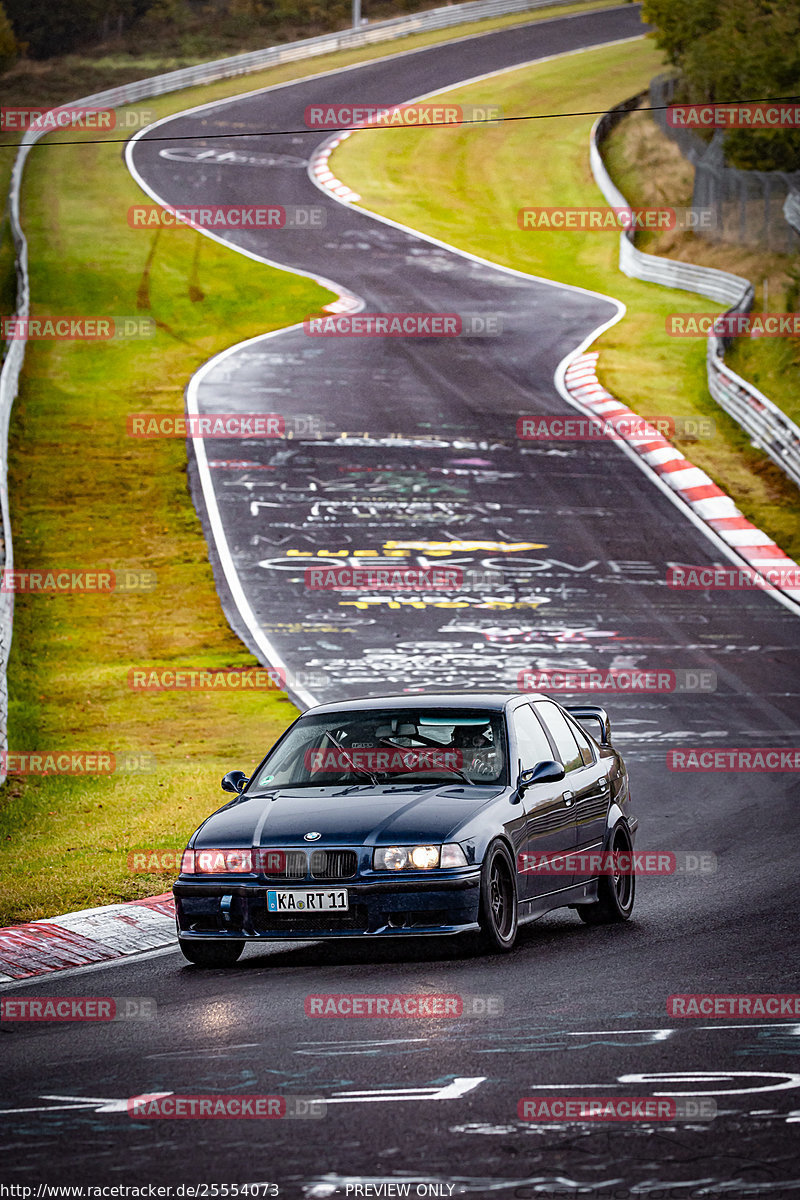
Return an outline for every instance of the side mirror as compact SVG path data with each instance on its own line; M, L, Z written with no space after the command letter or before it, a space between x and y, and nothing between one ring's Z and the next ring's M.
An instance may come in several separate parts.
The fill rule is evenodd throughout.
M553 760L546 760L539 763L536 767L527 769L520 773L517 786L520 793L529 787L539 783L555 783L565 778L565 770L563 765Z
M234 770L227 773L221 781L221 787L223 791L240 794L243 790L249 779L242 770Z

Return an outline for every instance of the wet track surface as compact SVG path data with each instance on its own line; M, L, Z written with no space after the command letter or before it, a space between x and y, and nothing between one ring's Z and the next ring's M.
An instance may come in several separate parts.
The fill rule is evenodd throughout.
M574 488L585 494L609 468L608 445L599 455L561 450L529 458L516 438L516 418L525 413L567 410L552 381L559 361L596 327L614 318L618 307L607 298L485 265L341 205L319 191L301 168L323 139L319 132L280 137L246 130L302 129L306 106L319 101L389 103L503 66L640 33L638 11L627 7L577 21L569 19L530 26L301 83L158 124L131 149L131 166L154 195L176 205L253 203L254 194L275 203L324 206L325 230L230 232L224 239L256 255L333 281L373 312L439 312L498 317L503 331L500 337L416 338L316 338L300 327L252 341L207 363L191 390L188 403L199 412L280 412L289 427L308 415L325 423L326 436L311 440L217 440L192 446L192 490L207 527L219 515L217 579L230 618L257 654L287 665L290 684L297 673L313 676L312 687L290 689L305 703L384 690L398 641L404 654L413 641L415 667L403 683L439 682L443 656L459 661L458 683L473 684L475 675L515 687L516 674L481 653L485 631L540 625L544 604L556 627L588 623L581 603L553 608L553 597L542 590L550 556L565 557L565 539L596 548L597 529L609 519L593 495L585 519ZM423 567L432 562L491 578L504 568L501 582L445 593L338 594L305 587L305 568L332 556L342 565ZM239 582L255 617L249 630L230 600ZM613 448L613 467L627 472L637 496L650 491ZM544 563L525 555L529 543L544 552ZM474 631L453 626L452 617L466 616ZM213 133L213 141L179 139Z
M303 946L250 951L234 971L199 973L174 954L16 993L152 995L158 1004L157 1019L106 1026L15 1028L4 1037L6 1080L4 1108L29 1110L10 1115L3 1174L11 1183L38 1180L88 1183L277 1182L288 1197L346 1196L345 1184L401 1180L454 1186L453 1195L528 1197L555 1195L777 1197L794 1195L797 1185L797 1023L677 1020L665 1016L665 996L676 989L722 992L743 988L739 928L748 931L747 989L770 991L795 923L779 899L788 882L780 869L767 889L760 865L744 876L752 904L735 919L741 889L724 854L725 875L703 882L642 881L635 925L591 931L566 912L528 928L510 957L462 960L454 946ZM604 1096L713 1093L719 1112L714 1121L552 1126L517 1119L520 1098L559 1094ZM132 1119L124 1109L128 1096L158 1093L320 1096L328 1101L325 1118L300 1121L215 1120L199 1122ZM466 994L500 998L503 1016L448 1020L312 1019L303 1012L307 995L350 992ZM777 837L757 843L756 858L777 851ZM673 831L676 823L664 817L653 824Z
M798 992L796 903L798 783L792 773L672 773L665 752L679 746L797 746L800 627L796 614L765 595L677 592L666 588L667 564L724 561L720 553L615 445L518 443L513 435L518 414L568 411L552 381L559 360L616 311L608 300L491 269L329 201L294 167L220 160L220 155L309 157L321 135L265 136L257 131L301 127L304 107L314 101L394 102L507 65L638 33L638 14L629 5L600 15L550 22L381 62L170 121L157 135L231 131L238 136L213 142L213 158L164 156L170 143L138 141L134 164L155 194L173 204L263 202L323 204L329 217L322 235L229 235L250 251L335 281L365 301L367 310L489 312L503 315L503 338L414 341L311 339L298 329L257 341L211 364L197 384L198 410L316 414L334 426L322 440L217 443L192 465L198 509L217 506L234 574L215 564L226 609L250 645L259 648L230 605L230 578L240 580L257 624L291 669L316 674L315 699L430 686L516 687L520 670L567 667L657 667L714 672L715 692L607 698L616 740L629 765L641 847L713 852L719 865L715 875L640 880L635 920L625 927L588 929L567 911L527 928L510 956L465 958L459 945L338 945L252 948L234 970L199 972L173 953L18 989L7 994L153 996L155 1020L84 1026L4 1025L3 1174L12 1183L278 1182L285 1197L354 1196L354 1184L441 1184L439 1195L715 1198L788 1197L800 1193L800 1022L669 1018L670 994ZM518 1119L519 1099L558 1091L602 1096L712 1093L719 1111L712 1122L549 1126ZM144 1121L126 1115L127 1097L155 1092L317 1095L331 1102L324 1119L303 1121ZM442 564L476 572L476 589L445 596L309 593L304 568L329 557L352 566L358 549L374 564ZM343 992L464 994L500 998L503 1015L448 1020L314 1019L304 1015L306 995Z

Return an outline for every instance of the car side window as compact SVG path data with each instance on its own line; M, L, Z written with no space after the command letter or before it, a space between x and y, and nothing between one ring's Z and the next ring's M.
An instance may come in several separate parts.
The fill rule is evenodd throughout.
M526 770L535 767L539 762L552 760L553 751L541 724L528 704L524 704L515 710L512 717L521 761L521 769Z
M583 765L591 765L595 760L595 756L590 742L585 733L577 723L568 719L568 725L576 740L581 754Z
M580 768L584 765L582 755L574 732L567 720L555 704L548 701L536 701L534 707L546 724L556 744L560 758L567 772Z

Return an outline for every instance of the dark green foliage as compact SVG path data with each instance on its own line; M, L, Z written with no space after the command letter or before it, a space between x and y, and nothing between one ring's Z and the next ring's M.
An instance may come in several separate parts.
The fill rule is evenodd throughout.
M132 0L72 0L68 3L54 3L50 0L3 0L17 40L26 44L28 53L33 58L45 58L70 51L91 41L96 41L116 29L120 20L124 22L137 6Z
M655 39L670 63L680 69L683 81L680 99L692 102L718 102L800 96L800 0L644 0L643 19L656 26ZM800 169L800 130L786 129L773 131L730 130L725 139L726 160L733 166L751 169L794 171Z
M24 43L31 58L44 59L78 50L85 51L113 39L135 54L141 50L143 41L174 53L214 57L226 39L252 37L254 48L271 40L282 41L347 28L351 22L352 0L71 0L59 3L52 0L4 0L16 39ZM375 21L431 6L426 0L363 0L364 15ZM2 51L2 29L0 21L0 56Z
M2 3L0 3L0 73L4 72L16 61L20 48L15 37L11 24Z

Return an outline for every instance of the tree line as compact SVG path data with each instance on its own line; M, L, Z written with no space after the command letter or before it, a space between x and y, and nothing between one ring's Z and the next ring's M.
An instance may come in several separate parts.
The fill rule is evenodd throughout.
M216 33L222 36L241 36L251 32L262 44L264 35L275 37L299 37L346 28L350 22L352 10L351 0L69 0L55 3L51 0L2 0L0 6L0 59L4 52L4 26L12 37L11 48L6 42L5 53L13 52L13 40L31 59L44 59L101 44L107 40L123 38L133 47L141 36L149 39L195 33ZM364 0L365 15L382 20L424 7L427 0Z
M21 53L38 60L93 47L112 39L122 39L135 55L141 45L187 39L212 36L252 39L254 45L346 28L351 17L351 0L69 0L68 4L45 0L0 0L0 71L8 68ZM800 102L800 0L643 0L643 19L654 26L654 40L680 74L678 102L703 103L794 97ZM800 129L785 128L766 131L730 130L725 133L726 160L732 165L747 169L800 171ZM383 19L430 5L431 0L364 0L364 13L372 19Z
M654 26L656 44L664 50L668 62L679 70L681 78L675 101L693 103L717 103L746 100L794 98L800 108L800 0L644 0L643 19ZM800 129L757 130L728 130L725 135L725 160L731 165L745 169L800 171Z

